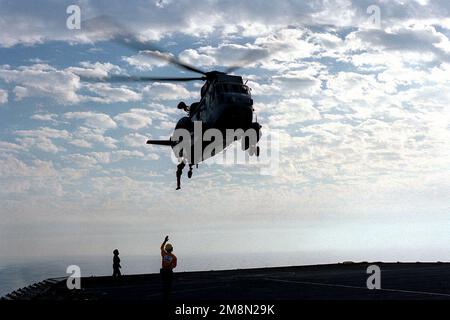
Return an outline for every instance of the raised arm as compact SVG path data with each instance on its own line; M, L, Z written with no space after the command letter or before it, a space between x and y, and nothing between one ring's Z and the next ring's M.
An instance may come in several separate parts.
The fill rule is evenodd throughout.
M162 253L165 251L164 248L165 245L169 239L169 238L170 237L166 236L163 243L162 243L160 248Z

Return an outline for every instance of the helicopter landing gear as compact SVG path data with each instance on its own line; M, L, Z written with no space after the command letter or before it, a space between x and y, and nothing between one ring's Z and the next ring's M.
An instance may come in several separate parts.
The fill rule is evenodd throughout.
M190 179L191 178L193 173L192 169L192 165L189 165L188 178Z

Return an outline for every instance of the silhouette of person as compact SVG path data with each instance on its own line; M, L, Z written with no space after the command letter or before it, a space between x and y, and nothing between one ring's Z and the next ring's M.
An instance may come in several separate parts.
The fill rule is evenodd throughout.
M113 257L113 277L120 277L121 275L120 267L121 269L119 254L118 248L113 251L114 256Z
M172 252L174 247L169 243L167 243L170 237L166 236L164 241L161 245L162 268L160 270L162 280L163 288L163 297L166 302L169 298L169 296L172 284L173 274L173 270L177 265L177 258Z
M181 188L181 178L182 172L186 164L185 165L184 161L181 161L177 166L176 176L177 178L177 186L176 190L182 189Z

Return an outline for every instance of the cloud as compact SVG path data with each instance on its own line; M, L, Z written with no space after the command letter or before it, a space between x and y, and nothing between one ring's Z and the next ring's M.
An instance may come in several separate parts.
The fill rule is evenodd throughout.
M288 99L284 99L270 107L266 109L271 111L271 115L268 116L269 122L270 127L286 127L292 125L294 125L308 121L314 121L322 119L320 113L316 108L313 107L313 103L310 99L296 98L292 98Z
M62 147L57 145L52 141L55 139L62 139L64 140L70 138L70 133L65 130L60 130L47 127L43 127L35 130L19 130L15 132L18 142L24 147L28 149L35 148L45 152L52 153L57 153L66 150Z
M268 50L259 46L248 44L244 45L236 44L222 44L217 47L205 46L207 47L201 47L195 50L193 49L188 49L180 53L180 59L193 65L208 66L220 65L227 66L232 66L236 64L252 64L253 62L265 57L269 54Z
M21 66L16 68L12 68L8 65L4 65L0 66L0 78L6 82L16 84L13 90L16 100L22 100L26 98L36 97L53 99L62 104L73 104L83 102L91 102L106 103L136 101L141 100L142 97L140 93L134 91L123 85L119 86L115 86L105 83L98 83L80 82L80 76L87 78L104 77L110 74L114 74L122 70L117 66L107 63L99 63L81 62L79 67L70 67L63 69L58 69L47 64L36 64L29 66ZM87 90L91 95L81 94L82 90Z
M52 140L48 138L42 137L26 137L22 138L19 138L18 140L20 144L29 149L35 148L45 152L52 153L57 153L64 150L64 148L61 148L54 144Z
M109 63L104 63L98 62L92 63L88 61L80 61L80 67L69 67L65 69L67 71L83 77L90 78L102 78L106 77L111 74L117 74L122 72L122 70L119 66Z
M123 137L123 140L124 144L130 147L136 148L140 148L143 147L148 139L148 137L138 133L132 133Z
M270 70L280 70L285 62L286 67L286 63L292 63L308 57L314 56L320 49L320 45L312 41L312 36L309 30L301 26L287 26L274 28L269 32L254 39L252 43L239 44L231 43L224 43L220 44L216 47L208 46L200 47L196 49L188 49L180 53L180 58L194 65L201 65L210 67L218 65L225 66L232 66L253 67L257 65ZM329 39L336 41L330 34Z
M84 112L68 112L63 115L67 119L79 119L84 121L84 125L91 128L104 130L116 128L117 124L114 121L109 115L101 113L96 113L89 111Z
M155 67L161 67L167 65L167 62L161 59L158 59L151 56L143 52L138 54L126 57L126 56L122 57L122 60L126 62L130 65L134 67L139 70L144 71L152 70ZM161 53L158 50L157 53Z
M76 113L73 112L62 115L68 119L79 119L84 120L84 124L89 127L78 126L75 131L70 132L66 130L57 129L46 127L30 130L19 130L15 131L16 139L20 143L20 147L25 149L36 148L49 153L59 153L57 152L68 151L60 145L55 144L54 140L58 139L65 143L81 148L85 148L89 149L95 147L101 146L110 149L116 149L117 140L104 134L105 130L116 127L115 123L110 117L106 115L87 112L80 112ZM13 147L14 145L9 146Z
M200 47L199 51L198 51L194 49L187 49L180 53L179 58L183 61L192 65L203 66L212 66L216 64L217 64L217 62L215 58L208 55L208 54L204 53L200 53L198 52L203 50Z
M64 159L71 164L81 168L98 168L101 166L103 167L113 163L124 161L130 159L156 160L160 157L154 154L145 155L143 152L135 150L127 150L123 149L121 150L116 150L109 152L91 152L84 154L76 153L65 156Z
M172 100L187 99L196 97L198 93L191 92L187 90L184 86L176 84L168 83L160 83L156 82L147 86L143 90L143 94L148 97L155 100Z
M15 153L17 153L25 149L22 145L20 145L13 143L4 141L0 141L0 150L2 154Z
M41 128L33 130L19 130L15 132L18 136L35 137L43 137L53 139L66 139L70 137L70 133L66 130L61 130L48 127L41 127Z
M74 131L72 135L74 139L72 142L76 140L75 144L78 144L78 146L87 148L92 145L102 146L109 149L113 149L117 148L116 144L118 141L111 137L104 135L105 128L90 128L81 126Z
M109 84L103 83L99 83L95 84L85 84L84 87L85 88L97 96L84 96L81 100L88 101L92 101L100 103L125 102L134 101L138 101L142 99L142 95L138 92L133 91L126 86L122 86L114 87Z
M8 102L8 92L6 90L0 89L0 104L3 104Z
M292 70L294 71L287 72L282 75L272 77L273 85L277 87L281 94L285 96L312 96L319 93L321 90L321 81L318 76L318 73L312 73L308 70Z
M56 121L56 119L54 119L58 116L55 114L47 114L40 113L36 114L35 113L32 117L31 115L31 119L41 121Z
M72 139L74 140L70 140L69 143L77 147L82 148L92 148L93 146L94 145L90 142L86 140L80 139Z
M118 122L122 126L129 129L138 130L151 125L152 121L150 117L150 111L143 109L130 109L129 112L119 114L114 117L114 120Z
M14 91L16 100L21 100L25 98L34 96L39 97L52 97L59 102L64 103L74 103L79 102L79 98L76 92L80 87L79 78L75 75L68 71L63 70L59 70L46 64L36 64L29 66L24 66L13 69L7 65L0 66L0 78L9 83L17 83Z
M10 197L13 194L19 195L25 192L33 193L35 196L50 193L54 197L62 195L62 188L57 178L59 174L51 161L34 160L28 163L25 162L13 156L8 156L4 158L0 158L0 181L9 183L2 183L2 187L0 190L0 197L5 195Z
M193 36L206 35L222 30L224 34L251 35L263 33L272 26L294 24L300 21L306 24L312 23L345 25L356 22L356 10L349 1L318 1L313 4L303 3L277 3L263 2L259 3L258 8L249 3L240 3L237 8L236 3L220 2L193 3L187 0L182 0L175 3L168 1L158 1L141 5L130 5L125 11L120 2L111 2L107 8L102 8L102 14L114 17L118 24L124 24L141 39L150 40L157 40L177 32ZM44 1L40 5L20 3L14 5L5 3L2 9L4 17L0 25L0 43L4 46L11 46L20 43L24 44L41 43L48 41L89 42L107 39L111 37L111 31L117 29L116 25L112 24L108 28L96 28L88 21L83 24L80 33L63 27L67 18L65 14L67 3L63 2L56 4L50 1ZM89 2L82 2L82 12L89 16L94 16L98 10L96 4ZM13 29L7 27L11 25L19 26Z
M124 159L127 159L144 158L145 156L143 152L135 150L117 150L112 152L113 160L114 161L120 161Z
M87 155L81 154L70 154L66 156L63 159L71 165L71 167L73 166L86 169L96 167L98 163L98 161L95 157Z
M339 28L349 27L356 28L367 28L369 17L367 9L371 4L380 5L383 27L387 28L393 25L417 23L439 24L448 25L448 4L442 1L424 6L424 1L402 1L378 2L338 0L319 0L312 3L298 2L273 3L269 1L260 1L257 7L250 3L237 3L228 1L218 2L193 3L188 0L180 0L175 3L171 1L157 1L143 5L131 5L124 9L120 2L114 1L101 9L102 14L112 17L120 24L126 25L139 39L156 40L178 33L193 36L207 36L215 32L226 37L255 37L268 34L276 27L299 24ZM64 2L56 4L49 0L45 0L39 4L17 3L3 3L3 18L0 23L0 44L4 46L12 46L20 43L24 44L43 43L50 41L84 42L90 43L111 38L111 30L117 29L117 25L112 24L109 28L95 28L86 22L80 31L75 32L64 27L67 16L65 12L68 4ZM82 10L89 18L98 14L98 4L83 1ZM14 24L17 28L8 28Z
M448 38L442 33L437 31L435 26L430 26L420 27L414 26L412 27L398 27L389 31L381 30L361 30L350 33L346 38L346 46L352 50L384 51L403 52L417 52L426 57L430 53L436 60L443 61L449 61L450 55L450 47Z

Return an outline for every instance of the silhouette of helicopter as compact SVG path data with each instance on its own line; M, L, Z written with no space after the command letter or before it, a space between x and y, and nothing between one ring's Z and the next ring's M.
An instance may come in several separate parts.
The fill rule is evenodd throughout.
M228 74L229 71L224 72L214 71L206 72L196 69L194 71L192 66L185 68L204 75L202 77L194 78L181 78L163 79L166 81L191 81L200 80L205 82L201 89L201 98L199 102L195 102L188 106L183 102L180 102L176 108L183 110L188 114L177 122L175 129L184 129L189 131L193 136L194 132L194 122L197 121L201 123L202 132L209 129L216 129L220 131L225 138L226 130L231 129L236 132L240 129L244 132L250 129L254 129L256 133L257 138L253 145L249 139L241 141L243 144L243 150L248 150L249 154L259 156L260 152L260 147L256 145L261 135L261 126L257 121L253 121L254 115L253 100L251 96L251 89L243 81L242 77ZM192 166L195 165L217 154L217 152L209 153L201 152L202 157L196 157L193 149L187 155L186 159L189 165L188 177L192 177ZM171 146L178 157L182 157L174 147L181 141L171 138L167 140L148 140L147 144ZM232 140L223 139L222 150L241 137L238 135ZM211 143L202 139L202 151ZM194 148L195 139L191 139L191 147ZM178 61L177 65L187 66ZM163 80L159 77L158 81Z
M96 23L100 22L108 27L112 26L121 31L118 38L116 37L115 41L142 54L165 61L179 68L202 75L198 77L164 77L130 76L117 75L99 79L100 82L173 82L203 81L205 82L201 89L201 96L200 101L193 103L188 107L183 101L178 104L177 108L185 111L186 115L177 122L174 132L178 129L185 129L193 136L196 122L201 124L202 132L211 129L218 129L224 137L228 128L240 133L231 140L225 138L218 148L214 149L212 153L204 153L205 148L213 141L206 141L202 139L200 156L194 151L195 145L195 139L191 139L190 144L191 150L187 154L176 148L183 139L175 138L173 134L168 140L148 140L147 144L171 146L178 160L189 165L188 177L192 178L192 167L207 159L216 155L236 140L241 139L242 149L248 152L250 156L260 156L260 148L257 144L261 136L261 126L257 121L253 121L254 115L253 101L250 88L244 83L242 77L230 73L258 59L264 58L267 54L260 55L250 52L240 59L240 64L227 68L224 72L216 71L206 72L179 60L169 53L163 51L154 46L136 41L132 34L122 26L106 17L101 17ZM256 139L251 139L241 132L247 131L252 128L256 134ZM178 185L179 187L179 179L177 170Z

